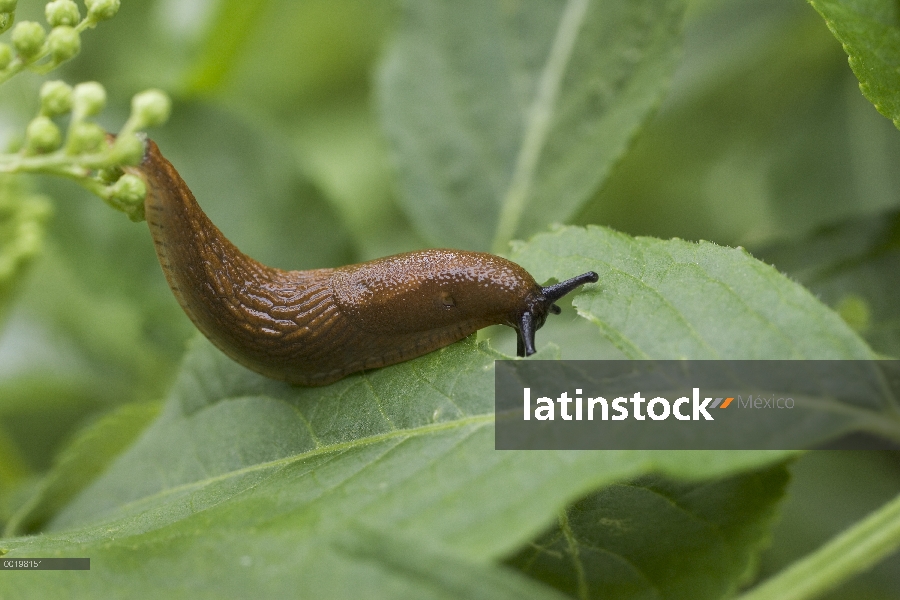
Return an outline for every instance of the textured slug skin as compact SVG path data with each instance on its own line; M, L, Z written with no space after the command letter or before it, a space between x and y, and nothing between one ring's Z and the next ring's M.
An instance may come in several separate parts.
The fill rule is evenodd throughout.
M412 252L334 269L284 271L263 265L240 252L208 219L173 166L160 153L156 144L148 139L144 160L135 171L147 183L145 214L165 276L177 300L198 329L223 352L236 361L268 377L306 386L326 385L359 370L385 366L417 357L459 340L481 328L498 323L516 327L524 310L533 309L542 289L519 265L490 254L441 249ZM545 317L540 313L538 328Z

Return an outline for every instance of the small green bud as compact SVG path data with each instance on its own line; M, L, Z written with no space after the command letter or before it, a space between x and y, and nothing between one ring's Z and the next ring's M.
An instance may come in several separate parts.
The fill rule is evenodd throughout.
M9 65L13 57L13 53L12 49L8 44L4 43L0 43L0 70L6 69Z
M22 21L15 26L12 32L12 40L15 50L25 59L31 58L37 55L41 50L46 38L46 34L44 29L39 23L30 21Z
M17 0L0 0L0 13L11 13L15 11L17 7Z
M144 200L147 192L145 184L142 179L134 175L125 173L110 188L112 197L120 201L125 204L135 204Z
M102 85L96 82L85 82L75 86L73 93L73 106L75 111L82 116L92 116L100 113L103 109L106 102L106 92Z
M79 122L74 125L68 136L66 149L68 153L73 154L92 153L98 151L102 146L106 137L106 131L97 124L88 122Z
M140 221L144 219L144 209L143 202L146 196L147 192L146 186L143 180L136 176L131 174L123 174L118 180L108 188L110 192L110 200L120 205L132 221Z
M171 101L165 93L156 89L151 89L139 93L134 96L131 104L132 116L137 122L136 128L140 129L146 127L159 126L166 122L169 117L171 110Z
M0 33L4 33L13 25L15 17L14 13L8 13L0 12Z
M80 52L80 36L74 28L67 26L58 26L51 30L48 40L48 44L50 49L52 58L55 63L61 63L72 58Z
M38 153L45 153L56 149L61 145L62 139L61 132L55 123L45 116L38 116L29 123L26 129L26 148L31 151Z
M111 184L118 180L122 176L123 172L121 168L117 166L113 167L107 167L98 170L97 175L98 180L105 184Z
M52 27L66 26L73 27L79 23L81 19L80 11L74 1L70 0L55 0L46 4L45 11L45 15L48 22Z
M120 0L84 0L88 11L88 17L96 21L102 21L112 18L118 12L120 5Z
M145 146L143 141L132 133L131 135L121 135L116 138L113 149L119 161L124 164L138 164L143 157L145 150Z
M41 114L50 117L52 117L64 114L71 110L73 97L73 91L71 87L63 82L57 80L55 81L48 81L43 84L40 91Z
M871 326L871 311L869 303L865 298L855 294L848 294L841 299L835 308L840 315L847 324L856 331L861 333L866 331Z

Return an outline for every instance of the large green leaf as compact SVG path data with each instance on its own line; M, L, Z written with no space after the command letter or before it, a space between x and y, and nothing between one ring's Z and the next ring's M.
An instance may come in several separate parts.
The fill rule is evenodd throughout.
M900 36L900 8L894 0L809 0L811 5L822 15L831 31L841 43L849 58L850 65L859 80L862 93L871 101L881 114L890 119L900 128Z
M562 505L600 485L657 470L686 477L713 477L780 459L785 453L501 452L493 450L492 360L498 355L469 341L404 364L349 378L325 389L300 389L259 377L235 365L204 342L195 347L161 419L120 460L55 519L52 532L33 538L7 539L0 544L14 556L90 555L93 577L77 581L63 572L28 582L17 573L0 581L0 591L35 597L70 583L84 595L115 592L121 585L160 585L163 572L187 586L225 594L236 585L260 585L267 590L303 589L318 597L341 596L332 586L365 587L371 597L414 597L412 584L438 586L442 578L410 558L431 551L482 564L506 554L543 528ZM374 578L372 569L391 572L388 578ZM212 574L222 570L241 572L223 577ZM126 571L131 574L127 584L117 578Z
M805 289L742 250L722 247L712 243L635 238L602 227L567 228L538 236L515 250L512 258L530 270L537 280L562 279L589 270L599 273L600 281L572 302L581 314L599 326L602 332L629 358L681 359L872 359L875 355L838 315L822 304Z
M402 203L414 223L433 243L466 248L505 251L510 238L531 235L551 222L565 220L595 191L661 95L674 62L683 3L676 0L645 0L625 3L606 0L528 1L502 3L431 1L405 3L402 25L382 67L377 89L382 120L398 161Z

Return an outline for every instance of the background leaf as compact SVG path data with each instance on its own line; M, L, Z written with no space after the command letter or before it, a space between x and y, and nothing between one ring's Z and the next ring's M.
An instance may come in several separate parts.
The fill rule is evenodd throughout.
M507 562L574 597L603 598L643 598L652 597L698 599L728 596L751 567L755 549L765 541L787 481L787 471L780 467L705 484L676 484L666 480L647 478L630 483L610 486L577 502L560 514L558 525Z
M60 454L52 469L43 479L32 497L11 518L3 535L9 536L36 530L64 506L83 488L105 470L111 461L133 442L137 436L159 413L159 405L152 403L120 406L83 430Z
M900 129L900 73L897 68L900 63L900 9L894 1L880 0L845 1L837 0L810 0L811 4L824 18L829 28L843 46L849 57L850 65L859 80L862 93L873 103L880 113L892 120Z
M0 323L5 318L7 308L20 281L29 265L40 252L44 233L45 221L50 217L50 207L43 197L27 192L23 181L18 176L5 174L0 177Z
M565 2L459 3L439 1L405 3L401 29L381 69L378 90L380 111L399 172L402 204L414 223L432 244L503 252L512 236L529 236L551 221L566 219L594 192L661 94L673 64L683 6L676 1L617 2L570 0Z
M759 579L765 579L809 553L895 497L900 486L900 473L896 470L898 452L844 451L826 451L806 453L789 465L791 476L790 492L780 510L780 518L772 533L771 546L761 555ZM837 600L843 598L870 598L874 600L888 600L894 597L900 584L900 554L895 554L869 572L861 574L821 597L828 600Z
M900 268L900 216L896 210L873 216L849 221L819 231L812 235L789 242L783 242L760 247L753 252L762 259L773 264L799 282L806 286L822 300L839 312L850 325L860 333L875 350L890 356L900 356L900 313L894 300L899 292L896 274Z
M859 92L859 83L847 67L846 56L814 10L806 3L775 0L724 0L694 3L685 28L684 60L675 72L671 89L655 118L647 123L599 192L572 222L580 224L602 224L633 235L711 240L720 244L756 247L767 242L793 240L840 221L881 212L900 205L900 169L900 138L895 127L883 118Z

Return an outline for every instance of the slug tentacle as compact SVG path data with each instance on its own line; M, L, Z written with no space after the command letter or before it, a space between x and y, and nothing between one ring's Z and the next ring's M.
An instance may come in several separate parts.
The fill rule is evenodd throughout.
M550 303L555 302L576 289L578 287L587 283L594 283L598 281L599 277L597 273L590 271L554 285L542 288L541 293ZM559 314L560 308L551 304L551 308L555 308L554 314Z
M580 275L548 287L541 287L540 291L520 317L517 329L518 334L517 355L521 357L526 357L535 353L535 343L534 338L536 330L543 326L547 313L560 314L562 310L554 303L580 286L589 283L597 282L599 278L598 274L594 272L587 272Z
M597 281L597 274L590 272L543 289L521 266L492 254L440 249L412 252L339 268L289 272L266 266L241 253L206 217L185 182L149 139L144 159L132 172L143 178L148 189L144 210L161 266L174 295L190 319L207 338L232 359L263 375L301 385L325 385L354 372L408 360L455 342L484 327L502 323L518 330L518 355L534 354L534 335L550 313L560 313L554 302L584 283Z

